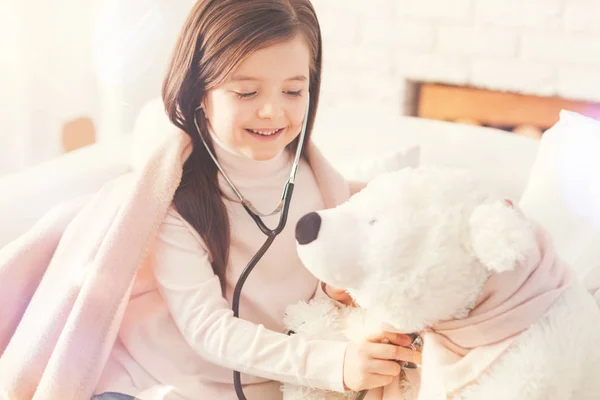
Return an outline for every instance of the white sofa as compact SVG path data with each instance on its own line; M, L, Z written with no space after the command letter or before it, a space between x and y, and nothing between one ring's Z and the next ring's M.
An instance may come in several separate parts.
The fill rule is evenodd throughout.
M323 153L346 175L352 175L357 165L404 148L412 144L420 144L421 164L434 164L464 167L489 176L490 187L511 198L518 199L524 189L530 169L534 162L539 141L533 140L493 129L399 116L381 115L353 109L320 109L313 137ZM48 209L64 200L95 191L112 178L131 170L131 134L123 134L120 138L87 147L17 173L0 178L0 248L30 228Z

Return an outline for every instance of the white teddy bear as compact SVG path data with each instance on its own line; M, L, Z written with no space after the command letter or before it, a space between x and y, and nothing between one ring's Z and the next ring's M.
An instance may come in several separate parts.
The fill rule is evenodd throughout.
M337 340L354 340L370 330L391 330L401 332L421 332L424 342L419 399L551 400L600 398L600 311L594 300L555 253L548 235L508 201L493 198L479 190L482 186L464 172L439 168L405 169L379 176L362 191L337 208L309 214L300 220L296 228L299 255L306 267L321 280L335 287L347 288L361 309L345 308L323 301L292 306L287 312L287 323L297 334ZM354 393L336 394L284 385L284 399L354 398ZM407 397L418 395L409 389Z

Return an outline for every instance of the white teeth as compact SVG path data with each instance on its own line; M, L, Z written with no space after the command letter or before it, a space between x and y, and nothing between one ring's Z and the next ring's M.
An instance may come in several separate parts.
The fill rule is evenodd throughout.
M247 129L250 131L256 134L262 135L265 136L269 136L274 134L280 131L280 129L279 129L272 131L269 132L265 131L258 131L251 129Z

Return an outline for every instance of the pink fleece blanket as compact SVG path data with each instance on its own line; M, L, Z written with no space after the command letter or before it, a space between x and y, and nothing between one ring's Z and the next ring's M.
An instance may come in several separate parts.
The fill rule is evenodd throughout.
M85 400L91 397L114 342L137 270L146 256L170 205L181 178L183 164L192 149L187 135L171 126L171 132L159 133L162 139L140 170L120 177L89 198L78 199L51 212L26 234L0 250L0 399L21 400ZM348 184L327 162L310 142L308 149L309 161L328 207L333 207L349 198Z

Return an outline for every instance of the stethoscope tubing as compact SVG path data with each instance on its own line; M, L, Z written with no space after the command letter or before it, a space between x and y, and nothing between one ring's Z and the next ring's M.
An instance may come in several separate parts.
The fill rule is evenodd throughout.
M244 198L229 178L208 146L199 130L196 116L194 116L194 122L199 135L208 153L215 163L218 169L239 199L243 207L256 224L261 231L267 238L261 247L251 259L246 266L237 281L234 290L232 302L232 310L235 318L239 318L239 309L242 289L246 281L253 269L273 243L277 236L282 232L286 225L295 183L295 179L298 167L300 157L304 144L308 120L310 101L310 93L307 92L308 99L306 104L304 120L289 178L285 185L282 196L279 222L277 226L273 229L268 228L260 216L255 212L251 203ZM233 374L234 386L236 394L239 400L246 400L241 382L241 372L233 370ZM195 110L196 112L203 107L200 106Z

